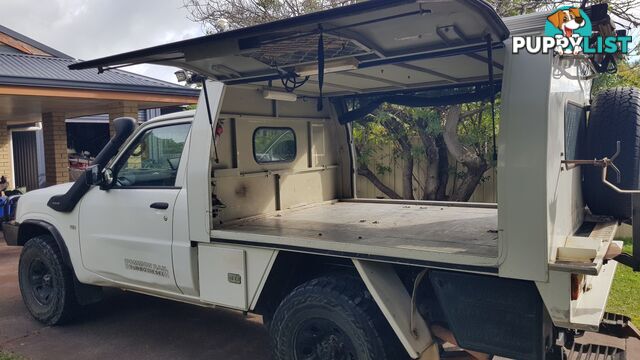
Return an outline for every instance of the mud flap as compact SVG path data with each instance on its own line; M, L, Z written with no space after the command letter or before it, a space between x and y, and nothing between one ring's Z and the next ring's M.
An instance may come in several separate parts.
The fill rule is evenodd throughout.
M93 304L102 301L103 295L102 287L80 283L74 273L74 287L76 298L78 304L83 306Z
M441 307L446 317L449 329L453 332L459 346L464 349L524 360L536 360L544 358L545 344L548 343L552 327L544 308L541 298L533 282L458 272L431 270L429 276Z

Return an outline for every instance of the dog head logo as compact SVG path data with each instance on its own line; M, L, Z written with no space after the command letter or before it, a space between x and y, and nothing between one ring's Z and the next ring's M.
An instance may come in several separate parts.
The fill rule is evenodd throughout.
M547 17L547 22L545 30L545 35L555 37L559 35L566 37L581 36L591 36L591 24L590 20L583 10L575 7L564 6L558 9L553 13Z
M603 36L599 34L594 35L590 18L583 9L570 6L562 6L547 16L545 21L544 36L513 36L512 52L517 55L522 49L531 54L547 54L551 53L562 56L567 55L573 56L582 54L586 55L601 54L628 54L632 40L631 36L625 34L613 36Z
M559 10L547 17L547 20L556 28L563 32L564 36L569 37L573 35L574 31L582 27L587 23L580 13L580 9L574 7L564 10Z

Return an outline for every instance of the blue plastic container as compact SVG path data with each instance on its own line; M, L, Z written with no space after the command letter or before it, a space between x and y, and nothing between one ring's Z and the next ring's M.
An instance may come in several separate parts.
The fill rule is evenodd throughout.
M4 196L0 196L0 221L7 221L9 218L9 212L8 201L8 197Z
M5 220L10 220L15 219L17 203L21 195L13 195L7 197L6 205L4 207L6 210L7 215L7 219Z

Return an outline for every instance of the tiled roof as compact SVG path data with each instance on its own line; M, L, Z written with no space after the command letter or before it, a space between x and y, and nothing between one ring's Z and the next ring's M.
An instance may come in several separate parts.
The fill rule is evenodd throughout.
M198 96L198 90L121 70L110 70L100 74L95 70L69 70L68 66L78 61L73 59L31 55L6 53L0 55L0 85L18 85L25 86L71 88L96 90L119 91L188 96Z

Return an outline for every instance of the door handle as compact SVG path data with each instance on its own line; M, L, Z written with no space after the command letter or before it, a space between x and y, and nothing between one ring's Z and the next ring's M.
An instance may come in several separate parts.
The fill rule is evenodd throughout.
M168 209L169 205L168 203L164 202L155 202L150 205L150 208L155 209L164 210Z

